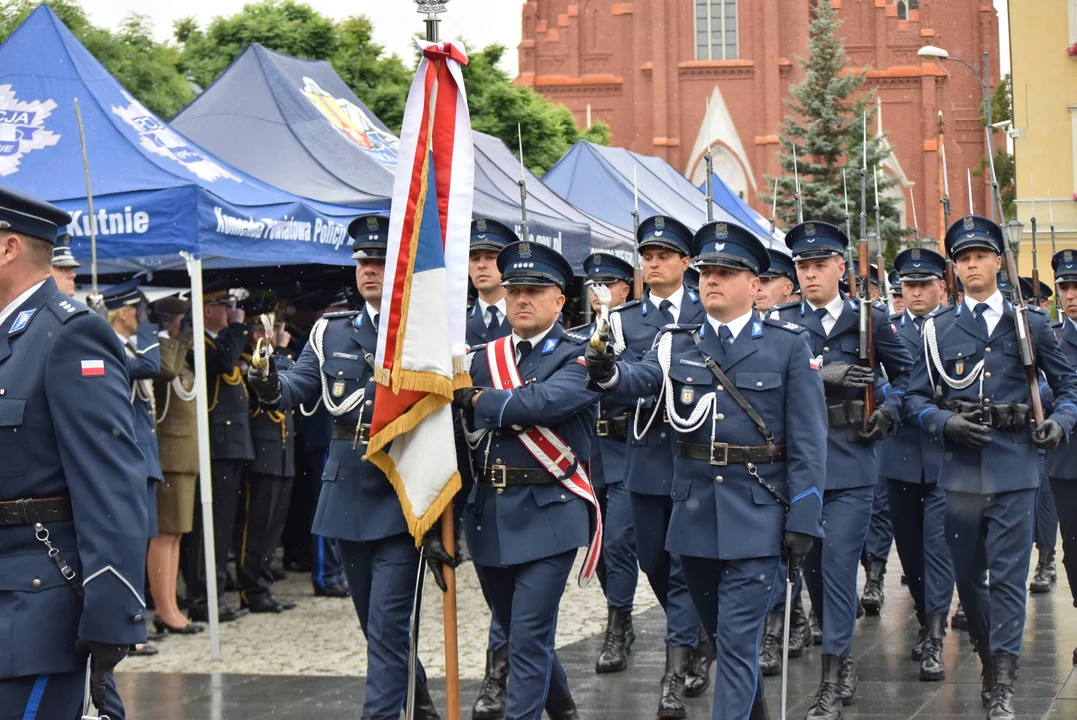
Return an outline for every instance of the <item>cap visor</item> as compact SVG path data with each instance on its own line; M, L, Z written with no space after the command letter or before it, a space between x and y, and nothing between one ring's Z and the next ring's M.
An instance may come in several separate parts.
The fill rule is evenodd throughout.
M821 248L817 249L808 249L793 254L792 258L793 262L797 262L810 259L824 258L838 256L842 255L842 251L832 248Z
M499 252L504 246L493 242L479 241L481 242L472 242L469 246L469 252L479 250L487 250L495 252Z
M547 276L530 275L526 276L519 276L504 278L500 284L502 287L515 286L552 286L563 287L561 282Z
M675 251L683 255L687 255L684 247L675 241L651 237L638 245L638 251L641 252L650 247L658 247Z
M756 274L758 273L757 269L749 265L742 259L720 254L710 254L698 256L693 260L692 266L696 268L718 266L738 270L746 270Z

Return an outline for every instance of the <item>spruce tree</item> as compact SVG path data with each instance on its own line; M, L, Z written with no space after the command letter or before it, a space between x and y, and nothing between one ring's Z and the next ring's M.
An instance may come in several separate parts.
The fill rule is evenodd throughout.
M878 166L880 212L888 262L898 252L909 231L900 227L896 202L886 197L886 192L898 184L898 180L882 172L881 164L888 153L885 137L875 137L875 92L856 93L865 81L867 69L849 70L843 42L836 34L842 23L829 0L820 0L812 9L808 59L799 61L805 73L805 80L789 88L792 98L785 101L790 111L783 123L779 163L784 172L778 179L777 214L779 223L789 227L796 223L794 151L804 220L825 220L844 229L846 217L842 170L846 171L851 238L854 245L860 234L860 189L863 148L862 128L866 114L867 138L866 214L869 233L875 230L873 169ZM773 190L775 178L767 177L767 188ZM769 204L774 198L768 193L761 196ZM873 245L870 249L873 258L877 250Z

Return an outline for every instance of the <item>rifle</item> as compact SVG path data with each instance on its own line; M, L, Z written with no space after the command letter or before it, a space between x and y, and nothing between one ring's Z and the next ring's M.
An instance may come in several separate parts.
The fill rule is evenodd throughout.
M705 183L706 206L707 222L713 222L713 205L712 184L713 160L711 148L711 144L709 108L709 98L706 103L706 115L705 122L707 126L707 131L708 143L705 158L706 179Z
M776 228L776 207L778 184L778 179L775 177L774 186L774 191L772 197L772 212L770 218L770 238L773 240Z
M875 195L875 203L874 207L876 231L876 265L879 281L881 299L885 303L889 303L889 294L888 281L885 269L885 261L883 247L883 241L881 229L881 218L879 200L877 172L879 167L876 164L873 169L873 176Z
M1056 243L1055 227L1053 220L1053 207L1050 188L1048 188L1049 216L1049 222L1051 241L1052 260L1057 252ZM1055 311L1055 318L1056 322L1061 321L1061 305L1056 292ZM1057 281L1055 284L1057 289Z
M521 126L518 122L518 141L519 145L520 177L519 183L520 191L520 202L522 219L521 222L521 239L525 241L529 240L529 231L527 219L526 201L527 199L527 188L525 180L524 156L522 145L522 131Z
M861 200L860 215L860 235L858 243L859 283L858 309L859 315L859 356L861 367L874 368L873 327L873 309L870 298L870 250L867 235L867 212L866 207L867 173L866 116L866 111L863 116L863 133L862 156L860 179ZM863 429L867 431L868 419L875 409L874 385L864 388L864 408Z
M1033 266L1031 279L1032 283L1032 298L1037 305L1043 302L1046 298L1040 296L1040 281L1038 267L1037 248L1036 244L1037 234L1037 220L1035 216L1035 206L1033 178L1030 175L1030 192L1032 196L1032 207L1030 220L1032 237L1032 260Z
M915 205L915 196L912 188L910 185L910 201L913 217L913 230L915 245L916 249L921 246L921 242L918 227Z
M635 258L633 277L633 294L635 298L642 298L644 284L641 263L641 259L637 251ZM638 229L640 222L638 190L637 169L636 165L633 166L633 179L634 209L632 213L633 221L633 237L638 238Z
M1030 394L1030 402L1036 426L1044 423L1045 415L1042 399L1040 395L1034 348L1032 344L1027 305L1021 293L1017 263L1011 245L1016 239L1010 238L1010 242L1003 242L1007 276L1012 288L1015 327L1017 335L1019 353L1025 370L1027 386ZM992 192L1000 221L1004 218L1003 207L993 159L993 152L988 154ZM984 127L988 143L988 148L992 148L990 134L990 127ZM1019 236L1015 242L1021 242Z
M851 217L849 211L847 189L846 170L843 166L842 170L843 184L843 194L845 209L845 229L847 237L850 241L846 248L846 280L850 296L856 298L858 294L852 260L851 233Z
M794 173L795 185L795 202L797 222L799 224L803 222L803 218L802 199L800 191L797 155L797 148L795 144L791 143L793 154Z
M941 166L942 195L941 199L942 225L939 236L939 251L946 260L945 277L948 304L952 307L957 306L958 296L958 289L952 261L946 252L944 239L950 224L951 206L948 181L948 173L945 150L942 110L938 112L938 143Z

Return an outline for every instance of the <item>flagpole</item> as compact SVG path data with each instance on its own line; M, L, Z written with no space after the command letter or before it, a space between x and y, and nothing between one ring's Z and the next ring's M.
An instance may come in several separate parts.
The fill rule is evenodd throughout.
M444 653L445 664L446 706L447 720L460 720L461 715L459 683L459 660L457 618L457 591L455 569L446 564L441 567L447 590L442 594L443 603ZM439 13L444 12L448 0L416 0L419 14L425 14L426 42L439 42ZM441 539L444 547L450 555L456 556L456 543L453 510L454 506L451 502L444 511L440 520ZM420 563L419 573L425 572L424 563Z

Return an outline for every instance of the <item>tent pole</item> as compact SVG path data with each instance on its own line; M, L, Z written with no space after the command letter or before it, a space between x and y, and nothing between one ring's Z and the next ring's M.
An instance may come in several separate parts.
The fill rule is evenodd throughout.
M195 377L198 451L203 540L205 559L208 614L212 661L219 663L222 659L219 632L217 577L215 562L215 547L212 496L212 486L209 437L207 373L205 347L203 280L201 259L184 253L191 282L191 306L194 340Z

